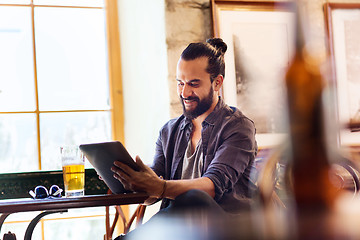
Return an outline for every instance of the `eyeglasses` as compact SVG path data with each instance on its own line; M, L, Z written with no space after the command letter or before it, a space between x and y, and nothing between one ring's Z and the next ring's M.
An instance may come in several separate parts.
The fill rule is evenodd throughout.
M43 186L39 185L41 186L37 186L34 190L30 190L29 193L30 194L32 198L36 199L55 198L61 198L62 196L61 194L63 191L64 190L59 187L60 186L54 185L51 186L49 191Z

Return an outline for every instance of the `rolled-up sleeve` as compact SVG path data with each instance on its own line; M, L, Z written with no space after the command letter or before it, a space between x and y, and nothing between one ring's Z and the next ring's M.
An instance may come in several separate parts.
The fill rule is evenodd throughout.
M256 153L255 128L253 122L246 118L242 118L241 121L231 122L227 125L225 125L221 135L217 143L217 147L214 148L214 154L209 154L205 156L205 162L210 162L203 176L211 179L215 187L215 201L221 199L225 192L232 190L235 183L237 183L242 174L246 174L245 170L254 158Z

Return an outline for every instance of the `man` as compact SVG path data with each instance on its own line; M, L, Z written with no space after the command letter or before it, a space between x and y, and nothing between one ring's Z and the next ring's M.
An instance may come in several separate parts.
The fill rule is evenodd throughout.
M136 160L142 171L134 171L120 162L115 162L113 168L114 176L129 190L146 192L150 197L146 203L151 203L159 199L163 199L162 210L176 206L189 207L193 205L222 209L226 212L237 213L249 207L252 192L256 187L250 179L253 161L257 151L257 147L255 139L255 128L253 122L241 113L238 109L227 106L219 95L225 75L225 69L224 54L227 48L226 44L219 38L210 39L205 43L191 43L183 52L178 62L176 79L177 83L177 91L183 107L183 115L167 122L161 130L156 145L156 152L152 167L145 166L137 155Z

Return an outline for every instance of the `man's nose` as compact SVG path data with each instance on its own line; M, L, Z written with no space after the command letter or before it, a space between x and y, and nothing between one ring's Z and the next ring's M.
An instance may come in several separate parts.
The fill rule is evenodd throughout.
M186 98L192 95L192 91L191 87L186 84L185 84L182 89L181 94L183 98Z

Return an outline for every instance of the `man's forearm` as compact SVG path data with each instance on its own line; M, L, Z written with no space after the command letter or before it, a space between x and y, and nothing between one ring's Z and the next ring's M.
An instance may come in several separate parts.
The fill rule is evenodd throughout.
M204 191L210 195L212 197L216 196L215 195L215 188L213 183L210 179L206 177L202 177L202 178L191 179L181 180L167 180L166 183L166 188L163 194L164 199L165 198L174 199L179 195L188 191L192 189L196 189Z

